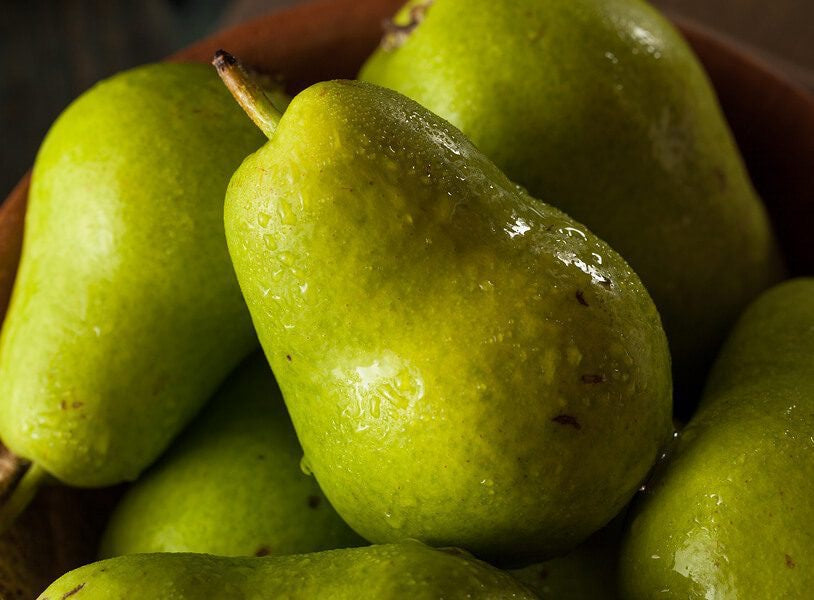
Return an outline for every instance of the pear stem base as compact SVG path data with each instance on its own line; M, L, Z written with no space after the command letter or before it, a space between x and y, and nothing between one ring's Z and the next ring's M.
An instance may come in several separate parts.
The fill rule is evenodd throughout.
M0 452L0 535L7 531L18 517L33 499L44 480L48 478L48 474L43 468L36 464L29 463L3 448Z

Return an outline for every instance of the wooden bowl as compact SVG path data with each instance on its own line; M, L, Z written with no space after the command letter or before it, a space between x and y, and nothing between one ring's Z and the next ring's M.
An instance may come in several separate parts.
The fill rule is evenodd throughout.
M814 226L814 99L753 58L729 46L701 27L681 20L677 23L700 57L711 78L756 185L768 207L793 274L814 274L814 244L809 230ZM261 71L282 74L292 93L320 80L352 77L379 41L382 21L394 13L404 0L322 0L257 19L216 34L173 55L168 60L208 62L216 49L225 48ZM32 598L63 572L93 560L98 536L117 491L77 491L57 488L44 491L9 534L0 538L0 598ZM27 175L14 189L0 209L0 316L5 312L19 259L28 186Z

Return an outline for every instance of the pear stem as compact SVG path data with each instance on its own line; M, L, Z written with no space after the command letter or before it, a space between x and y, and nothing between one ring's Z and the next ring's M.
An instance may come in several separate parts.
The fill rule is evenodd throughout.
M218 74L236 100L261 131L270 139L273 135L282 116L282 112L275 107L258 82L233 55L223 50L217 50L211 63L216 67Z
M34 498L41 485L49 476L47 472L34 462L28 468L4 500L0 508L0 535L6 532Z

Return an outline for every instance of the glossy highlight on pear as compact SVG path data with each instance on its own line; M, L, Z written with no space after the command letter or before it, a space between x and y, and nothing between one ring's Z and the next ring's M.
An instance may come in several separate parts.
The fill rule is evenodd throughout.
M529 189L530 194L562 210L584 224L618 251L639 275L658 307L670 342L677 393L677 410L687 419L696 405L705 376L725 335L747 303L783 276L774 234L761 201L754 190L706 74L687 43L663 15L644 0L410 0L394 18L380 45L361 70L360 79L400 91L456 126L513 180Z
M225 209L227 239L236 272L262 345L278 381L311 470L340 516L365 538L378 543L413 537L434 545L455 545L503 562L531 561L566 551L608 522L633 494L671 432L669 355L657 312L640 281L620 256L582 225L530 196L511 182L456 129L402 95L362 82L334 81L315 85L295 97L267 144L245 160L230 182Z
M814 278L802 278L786 282L764 293L745 311L722 350L709 379L699 410L682 432L664 464L660 465L642 497L638 500L624 541L620 573L622 597L633 600L652 598L655 589L662 598L808 598L814 585L814 485L810 474L814 471L814 335Z

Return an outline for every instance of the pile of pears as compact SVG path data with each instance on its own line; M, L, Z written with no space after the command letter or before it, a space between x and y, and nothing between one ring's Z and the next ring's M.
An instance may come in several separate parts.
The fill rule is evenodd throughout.
M0 489L0 527L8 528L42 484L103 487L132 481L109 519L96 562L62 576L40 595L42 599L198 598L517 598L804 598L814 578L814 279L787 280L774 235L704 71L678 32L644 0L412 0L387 24L382 42L354 80L322 81L290 98L223 50L210 65L165 63L139 67L101 82L68 107L45 137L33 170L22 257L0 344L0 436L15 464Z

